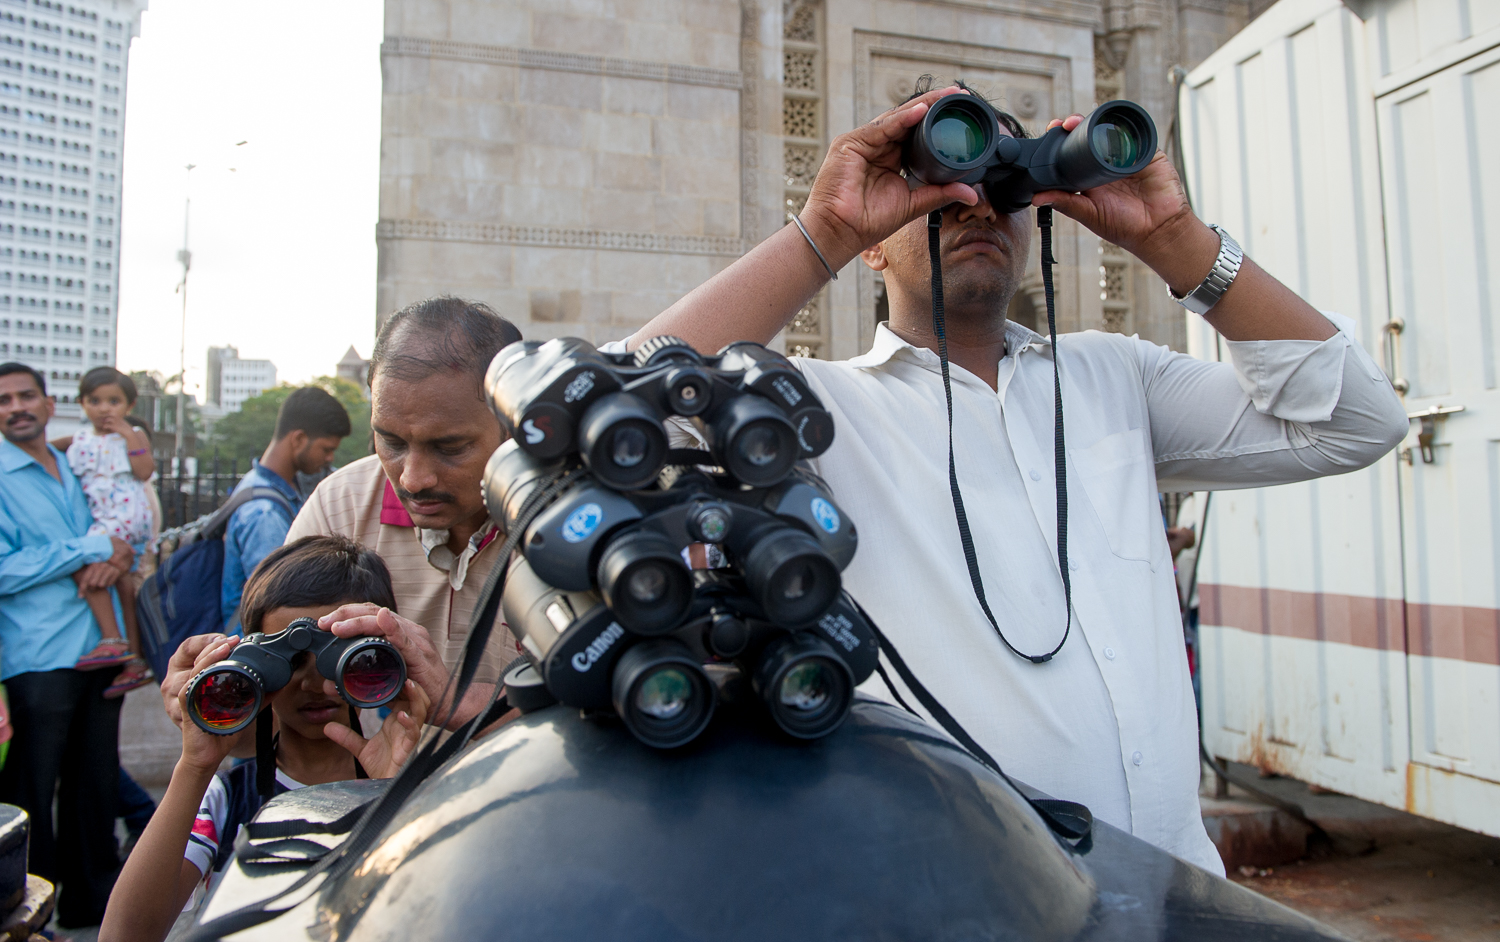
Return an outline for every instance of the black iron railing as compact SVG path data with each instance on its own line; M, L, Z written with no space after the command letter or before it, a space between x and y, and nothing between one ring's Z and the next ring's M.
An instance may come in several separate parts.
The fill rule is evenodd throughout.
M170 453L157 454L155 458L158 474L157 481L158 495L163 513L162 530L181 526L215 510L222 505L249 467L240 468L237 459L221 459L216 448L212 455L186 459L180 467Z

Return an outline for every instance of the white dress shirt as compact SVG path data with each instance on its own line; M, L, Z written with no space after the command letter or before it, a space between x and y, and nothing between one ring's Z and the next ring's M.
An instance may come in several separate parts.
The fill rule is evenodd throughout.
M859 530L860 546L843 582L890 638L920 681L1011 775L1056 797L1082 801L1097 817L1216 874L1224 867L1201 822L1196 716L1158 492L1271 485L1353 470L1375 461L1406 434L1408 419L1383 373L1346 332L1353 322L1329 314L1341 332L1327 341L1227 342L1233 365L1199 361L1132 337L1093 331L1061 337L1074 627L1063 649L1048 664L1031 664L1006 649L983 614L971 587L949 490L947 424L938 356L908 344L880 325L871 352L847 361L793 360L835 418L835 444L814 464ZM996 391L964 368L952 367L955 463L988 600L1007 638L1024 653L1045 653L1057 644L1066 622L1056 548L1051 344L1034 332L1010 323ZM865 688L887 696L877 674Z

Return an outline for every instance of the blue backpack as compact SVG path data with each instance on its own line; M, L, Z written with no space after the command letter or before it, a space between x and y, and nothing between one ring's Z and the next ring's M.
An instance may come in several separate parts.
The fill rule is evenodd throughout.
M184 526L163 533L158 542L157 570L144 582L138 594L137 610L143 653L158 678L165 678L169 659L186 637L225 630L221 612L221 591L225 552L223 538L232 514L241 506L256 499L271 499L283 509L291 520L296 512L282 494L270 487L254 487L235 492L218 510Z

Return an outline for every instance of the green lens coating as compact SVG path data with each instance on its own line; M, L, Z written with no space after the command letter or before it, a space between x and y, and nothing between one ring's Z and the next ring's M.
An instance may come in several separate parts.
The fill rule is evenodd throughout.
M690 680L684 670L668 667L656 671L643 681L638 688L635 699L637 709L642 713L659 720L668 720L676 717L685 710L692 696L693 688Z
M830 700L832 683L830 675L832 671L820 659L810 658L793 666L785 675L780 685L779 698L782 704L794 710L809 713L822 709Z
M939 117L931 126L930 137L932 149L940 156L955 163L969 163L979 159L983 152L985 144L985 136L979 121L959 109L952 109Z
M1108 166L1117 170L1124 170L1137 162L1141 152L1141 141L1134 128L1122 123L1105 122L1101 121L1092 129L1090 141L1096 157Z

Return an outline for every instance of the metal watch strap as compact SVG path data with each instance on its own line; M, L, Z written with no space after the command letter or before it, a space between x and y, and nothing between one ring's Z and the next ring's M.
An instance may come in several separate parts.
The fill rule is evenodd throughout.
M1218 224L1209 225L1221 238L1220 250L1212 268L1201 284L1185 296L1178 296L1168 285L1167 290L1172 299L1196 314L1203 315L1212 309L1233 282L1241 267L1243 260L1243 251L1236 241Z

